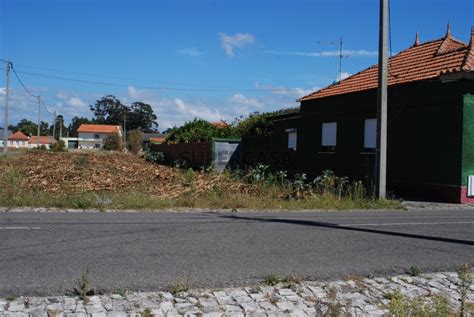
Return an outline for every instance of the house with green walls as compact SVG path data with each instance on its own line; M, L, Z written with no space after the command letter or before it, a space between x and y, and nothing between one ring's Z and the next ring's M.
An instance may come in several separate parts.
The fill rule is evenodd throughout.
M393 197L474 204L474 27L468 43L454 38L449 25L446 34L438 39L421 42L417 32L413 45L390 58L388 62L388 128L387 179L388 191ZM301 98L299 112L274 118L274 131L272 137L265 141L265 148L275 152L286 153L286 159L279 168L316 175L327 169L333 170L336 174L362 180L369 186L373 183L375 161L378 65L374 65L349 77Z

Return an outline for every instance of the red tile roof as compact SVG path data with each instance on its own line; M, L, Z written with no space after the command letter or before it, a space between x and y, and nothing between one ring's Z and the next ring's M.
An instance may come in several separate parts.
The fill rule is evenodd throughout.
M40 136L39 139L39 144L52 144L56 142L56 141L53 137L47 136ZM29 141L30 144L37 144L38 138L37 136L32 136Z
M211 126L212 125L216 127L227 127L230 125L227 122L223 121L219 121L217 122L211 122Z
M29 139L29 137L24 134L20 131L18 131L16 132L8 138L8 140L15 141L28 141Z
M418 36L413 46L405 50L390 58L388 62L388 86L436 78L443 74L455 72L465 72L474 71L474 28L472 29L470 42L468 45L452 37L449 25L445 37L440 39L420 44L419 43ZM317 91L298 100L303 101L356 92L377 88L378 84L378 66L374 65L339 82Z
M92 124L81 124L81 125L77 130L77 132L101 133L115 133L119 131L120 130L120 126L116 125L112 125Z
M149 139L151 141L149 142L156 143L163 143L165 141L166 137L153 137Z

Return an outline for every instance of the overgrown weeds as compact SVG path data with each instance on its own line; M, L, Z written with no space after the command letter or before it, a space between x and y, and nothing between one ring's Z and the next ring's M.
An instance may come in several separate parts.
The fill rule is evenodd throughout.
M412 265L407 272L410 275L414 277L418 276L422 273L420 268L418 266L414 265Z
M122 153L68 153L44 153L24 154L30 163L26 164L19 160L0 161L0 187L5 188L0 194L0 205L12 207L20 207L24 206L90 209L157 209L179 207L238 209L317 209L324 210L401 208L400 202L391 200L379 200L367 194L361 182L351 182L347 178L335 176L333 172L327 171L313 180L305 174L290 175L285 171L272 171L268 165L258 165L253 169L229 171L217 173L212 170L185 170L151 164L140 158L135 157L130 162L130 156ZM160 161L160 153L150 152L147 160Z
M454 316L455 312L450 308L448 299L444 295L436 294L430 298L422 297L409 298L398 290L390 295L389 314L390 316L399 317L413 316L414 317L439 317Z
M458 277L460 281L459 287L460 301L461 305L460 312L460 316L468 315L469 313L473 313L472 307L469 307L470 312L468 312L468 308L466 304L468 293L473 282L473 277L471 272L471 268L470 264L466 263L457 271Z
M74 293L80 297L87 305L89 296L96 294L94 290L90 288L89 271L89 269L86 269L79 278L74 281Z
M181 277L177 276L170 284L169 287L169 292L170 292L175 295L183 292L187 292L190 288L190 276L189 273L185 281Z

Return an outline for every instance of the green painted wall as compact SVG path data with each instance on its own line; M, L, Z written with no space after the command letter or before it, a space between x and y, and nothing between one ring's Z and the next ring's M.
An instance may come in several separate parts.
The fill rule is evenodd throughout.
M467 186L467 179L468 175L474 175L474 94L464 94L463 117L463 133L462 156L462 168L461 181L462 185Z

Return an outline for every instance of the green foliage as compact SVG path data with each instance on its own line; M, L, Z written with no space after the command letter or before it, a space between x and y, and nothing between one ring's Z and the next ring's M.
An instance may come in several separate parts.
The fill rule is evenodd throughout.
M145 153L145 159L148 161L153 162L159 164L163 164L167 161L163 152L158 152L150 150L147 150Z
M144 133L138 130L132 130L127 133L127 146L128 150L134 154L137 154L142 148L143 141L144 139Z
M82 300L87 304L88 302L88 296L93 295L94 291L90 289L89 273L89 269L86 269L82 274L80 278L74 280L74 291L76 295L79 295Z
M14 126L10 125L8 128L14 132L20 131L26 135L28 136L31 135L37 135L37 129L38 125L35 123L31 121L26 119L22 119ZM44 135L43 136L48 134L48 128L49 124L47 122L41 121L40 126L40 135Z
M188 143L210 141L214 138L232 138L236 136L230 126L225 127L221 127L215 126L205 120L195 118L194 120L186 122L183 126L179 127L175 127L169 130L166 138L165 143Z
M123 142L121 137L118 133L114 133L105 138L104 140L104 144L103 148L106 150L113 151L122 151L123 149Z
M169 291L173 294L175 295L183 292L187 292L189 290L190 286L190 275L188 274L186 281L183 281L180 277L176 277L171 283L169 287Z
M234 133L240 137L247 137L270 136L273 132L273 123L271 119L276 116L294 113L298 112L300 108L292 108L290 109L285 109L273 112L261 113L256 112L251 114L246 118L240 118L235 121L237 122L233 124L234 128Z
M389 314L390 316L399 317L411 316L416 317L443 317L452 315L448 300L445 296L439 295L434 295L431 300L422 297L410 298L407 297L398 290L390 295Z
M196 183L195 185L196 179L196 174L193 169L189 168L188 169L185 174L186 183L190 186L193 192L196 190Z
M473 277L471 271L471 267L469 263L467 263L464 265L457 271L458 277L460 281L459 290L461 306L461 310L460 315L463 316L472 312L468 312L466 306L466 302L471 285L473 282Z
M64 141L60 139L61 140L59 140L51 146L51 151L56 152L64 152L68 149L67 148Z
M415 277L420 275L421 273L421 272L420 268L415 265L412 265L408 271L408 275L409 273L410 275Z
M279 275L272 273L266 276L265 276L264 280L265 284L270 285L268 286L273 286L277 285L280 281L281 279Z
M154 132L158 126L157 117L154 113L152 107L148 104L141 102L135 102L128 106L121 103L121 101L112 95L108 95L97 100L93 106L91 104L90 109L94 115L94 120L96 123L103 124L122 125L126 121L127 130L141 130L147 132Z

